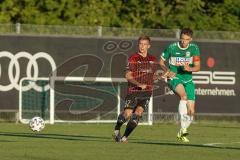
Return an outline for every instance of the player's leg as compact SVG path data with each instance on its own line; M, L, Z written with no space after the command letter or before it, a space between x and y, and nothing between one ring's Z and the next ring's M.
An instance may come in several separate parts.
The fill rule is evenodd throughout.
M114 128L114 132L113 137L116 142L119 142L121 138L121 134L120 131L121 127L131 116L133 110L131 109L125 108L127 109L123 109L125 110L121 113L120 114L118 117L116 124Z
M119 114L115 127L115 130L120 130L122 125L129 119L132 113L133 109L129 108L125 108L124 111Z
M187 106L187 95L184 86L181 81L180 79L174 79L169 82L170 87L174 90L174 91L180 98L178 109L178 110L180 117L180 122L181 126L179 132L177 134L177 138L182 141L186 142L190 141L185 137L188 135L187 128L187 124L189 116L187 114L188 111Z
M145 110L147 109L151 95L151 93L140 93L140 94L137 98L137 106L134 110L132 116L131 116L129 121L126 127L125 133L124 134L122 138L123 143L124 142L128 140L127 139L128 137L137 126L140 119L141 118L144 111Z
M126 127L126 129L123 136L121 140L122 140L122 142L128 141L127 140L128 137L137 126L140 119L144 110L141 106L137 106L134 112L130 118L130 119Z
M179 114L180 116L180 120L181 128L186 128L186 122L185 124L187 112L187 105L186 107L187 101L187 95L185 91L184 85L182 83L180 79L171 79L173 80L169 81L169 85L172 90L174 90L174 91L180 98L178 109Z
M179 95L180 99L179 103L178 110L180 117L180 122L181 126L180 130L178 134L178 137L186 136L188 134L187 131L187 123L189 116L187 115L188 111L187 106L187 98L184 86L182 85L184 84L178 84L176 88L175 87L175 92Z
M134 107L136 104L135 100L135 96L132 94L128 94L125 99L125 104L124 111L121 113L119 115L117 119L116 126L115 124L114 130L113 137L116 142L119 142L121 138L120 130L122 125L131 117Z
M193 82L190 82L185 85L185 89L187 94L188 99L187 104L188 110L188 114L189 118L187 124L187 128L189 127L193 120L193 117L195 113L195 84L194 86Z
M186 128L188 128L192 122L194 117L195 109L195 101L191 100L188 100L187 103L188 110L188 114L189 118L187 119Z
M195 112L195 84L194 86L193 82L189 82L185 84L184 85L185 93L187 97L187 101L184 101L184 105L183 103L182 105L180 101L179 109L179 113L183 115L181 117L182 121L181 124L182 122L181 128L179 132L177 137L181 140L185 142L189 142L189 141L186 137L188 134L187 130L192 122L193 120L193 116ZM185 106L187 107L184 107Z

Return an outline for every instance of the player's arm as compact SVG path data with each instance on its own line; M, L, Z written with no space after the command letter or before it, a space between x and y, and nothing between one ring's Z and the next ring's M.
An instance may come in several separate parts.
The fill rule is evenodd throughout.
M126 72L125 77L127 80L129 82L143 89L144 89L148 86L147 85L139 83L135 78L134 79L133 73L137 71L137 67L135 61L135 60L130 58L128 61L128 64L126 68Z
M160 66L163 71L162 76L162 78L173 78L176 74L174 72L170 71L166 64L164 59L161 57L160 62L159 61Z
M168 71L168 68L166 64L165 65L165 61L161 56L160 62L159 63L161 68L164 72Z
M169 59L171 51L171 48L169 47L167 47L162 53L161 55L160 62L159 61L160 66L163 71L163 72L167 72L169 70L168 67L165 62Z
M166 61L169 59L172 52L171 45L169 46L162 52L159 64L160 64L160 66L163 71L161 78L170 78L170 79L174 77L176 74L174 72L170 71L169 67L166 65Z
M148 86L146 84L142 84L138 82L138 81L134 79L133 74L133 72L128 70L125 75L125 77L130 83L134 84L139 87L143 89L144 89Z
M190 72L196 72L200 71L200 56L193 56L193 67L190 67L188 64L184 65L184 70Z

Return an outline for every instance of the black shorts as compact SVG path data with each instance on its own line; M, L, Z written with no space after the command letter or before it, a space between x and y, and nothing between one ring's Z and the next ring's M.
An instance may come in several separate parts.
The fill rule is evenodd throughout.
M137 106L141 106L145 111L148 107L148 103L149 105L150 98L152 94L151 92L135 92L133 93L127 94L127 95L125 99L125 105L124 109L132 109L134 110Z

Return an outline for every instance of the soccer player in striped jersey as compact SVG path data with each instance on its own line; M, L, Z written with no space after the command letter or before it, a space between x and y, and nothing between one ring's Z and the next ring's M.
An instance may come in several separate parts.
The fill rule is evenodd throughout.
M128 82L128 88L127 95L125 99L125 105L124 110L118 117L115 127L113 137L116 142L127 142L128 137L133 130L135 129L138 124L140 118L141 118L143 111L147 109L150 98L152 94L153 88L153 82L156 77L155 73L159 64L156 57L148 53L148 49L150 48L150 38L147 36L141 36L138 40L138 52L131 55L128 59L128 63L125 76ZM127 121L128 121L124 134L121 137L120 130L121 126Z
M200 52L197 44L191 42L192 40L193 31L187 28L183 28L180 33L180 41L171 44L165 49L161 55L160 64L161 68L165 71L165 75L168 76L168 83L170 87L180 98L179 106L178 111L180 115L180 121L181 127L177 135L177 139L184 142L190 142L186 136L188 135L187 129L190 125L193 119L193 116L195 112L195 85L192 80L192 72L196 72L200 70ZM166 62L168 64L168 68L167 66Z

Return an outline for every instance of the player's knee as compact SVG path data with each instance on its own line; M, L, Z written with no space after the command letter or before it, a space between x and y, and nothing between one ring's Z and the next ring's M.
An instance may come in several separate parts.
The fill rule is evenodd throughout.
M192 116L195 114L195 110L193 109L191 110L189 110L189 115Z
M180 96L181 100L183 100L187 101L187 96L186 95L182 95Z
M142 107L137 107L137 108L134 113L138 116L141 117L144 110Z
M140 118L140 116L134 113L133 113L131 117L129 123L130 121L131 125L137 126Z
M187 114L187 115L192 116L194 116L195 112L196 111L192 108L189 108Z
M132 111L134 110L130 109L125 109L123 115L124 113L124 117L127 119L129 119L132 114Z
M124 115L123 113L119 115L117 121L117 123L121 124L125 123L127 119Z

